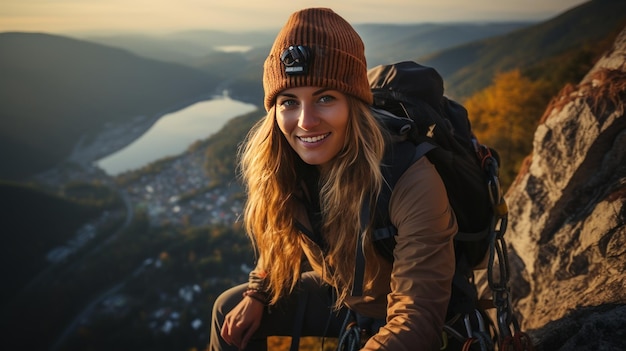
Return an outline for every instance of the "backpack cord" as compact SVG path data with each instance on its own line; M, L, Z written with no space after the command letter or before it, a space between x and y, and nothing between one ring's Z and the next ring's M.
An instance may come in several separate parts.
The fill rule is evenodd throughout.
M350 309L348 309L340 333L337 349L339 351L358 351L361 347L361 331L356 319L354 312Z
M492 219L490 228L489 257L487 275L489 287L493 294L493 303L496 308L498 334L501 350L522 351L535 350L529 337L521 331L518 320L513 313L511 305L511 298L509 282L509 263L506 243L504 237L508 221L508 209L501 191L498 175L498 162L489 148L479 144L478 152L483 167L488 177L488 188L494 215ZM496 255L499 272L498 279L495 278L494 270Z

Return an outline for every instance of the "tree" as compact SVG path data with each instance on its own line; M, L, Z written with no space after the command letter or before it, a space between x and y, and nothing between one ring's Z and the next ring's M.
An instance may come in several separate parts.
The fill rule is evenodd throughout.
M492 85L478 92L466 100L464 104L468 111L474 132L480 142L492 147L499 153L501 161L500 176L504 188L508 187L514 179L524 158L532 151L533 136L548 100L545 93L546 85L542 80L533 81L523 76L519 70L514 70L496 75Z

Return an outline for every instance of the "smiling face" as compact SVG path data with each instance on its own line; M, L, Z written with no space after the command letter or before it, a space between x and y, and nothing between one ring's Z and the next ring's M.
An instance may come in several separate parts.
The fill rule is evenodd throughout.
M276 101L276 119L280 129L292 148L305 163L322 167L335 157L344 146L349 116L349 107L346 95L338 91L319 87L298 87L285 90L278 94Z

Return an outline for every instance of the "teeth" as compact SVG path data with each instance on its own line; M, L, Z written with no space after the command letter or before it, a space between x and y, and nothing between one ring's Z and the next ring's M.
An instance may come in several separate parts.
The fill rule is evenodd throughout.
M312 143L317 142L326 138L330 133L328 133L326 134L314 137L299 137L300 139L301 140L308 143Z

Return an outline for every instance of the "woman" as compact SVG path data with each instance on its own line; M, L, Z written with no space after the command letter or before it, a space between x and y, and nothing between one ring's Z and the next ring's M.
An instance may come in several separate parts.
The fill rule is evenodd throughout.
M363 350L426 350L438 348L449 296L454 266L453 236L457 229L455 218L449 205L443 184L432 164L424 157L409 168L395 186L389 206L391 220L398 230L393 265L377 254L366 229L362 243L366 263L361 296L351 296L355 275L355 253L362 229L360 215L364 201L374 202L384 182L380 169L385 147L385 137L368 107L372 103L363 44L355 30L342 18L329 9L313 8L293 13L278 35L264 66L265 107L269 114L251 130L242 152L241 167L248 194L244 215L245 225L258 254L256 267L250 275L249 283L227 290L217 300L214 306L210 350L266 349L266 337L272 335L311 335L335 337L339 335L347 306L361 317L378 320Z

